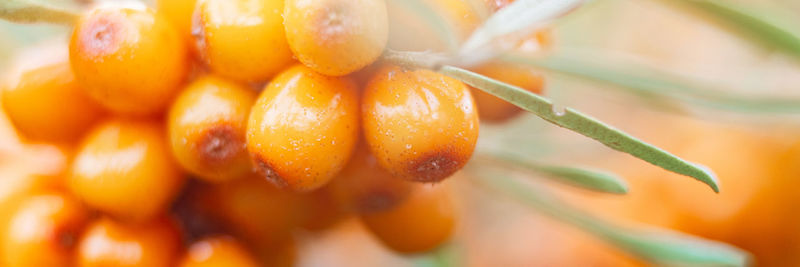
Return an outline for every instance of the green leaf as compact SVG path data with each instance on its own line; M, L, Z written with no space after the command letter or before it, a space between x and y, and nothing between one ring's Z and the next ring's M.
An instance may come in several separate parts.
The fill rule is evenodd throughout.
M629 63L614 63L610 60L591 59L583 56L551 55L541 58L515 53L509 53L498 58L504 61L522 64L556 72L570 76L622 87L637 93L648 94L665 97L683 102L701 105L712 108L743 112L764 113L800 113L800 99L781 97L763 97L748 95L740 95L720 90L704 89L709 86L697 86L692 83L684 81L672 75L642 66Z
M459 38L457 37L455 29L453 29L450 23L428 4L421 0L389 0L394 4L413 12L411 13L418 15L429 26L436 31L438 36L446 43L450 51L456 51L459 44Z
M705 14L710 15L728 24L737 32L757 41L772 48L776 48L792 56L800 57L800 32L796 29L800 28L800 24L795 23L791 23L786 20L780 20L780 16L773 12L768 13L764 12L759 12L759 9L753 7L735 3L731 1L707 0L682 0L676 1L670 0L669 3L674 4L681 4L695 9Z
M480 55L486 53L490 53L492 49L486 50L486 46L501 37L506 37L511 34L518 33L524 31L532 31L548 22L565 13L576 8L585 1L581 0L517 0L498 11L487 19L481 26L477 28L462 46L460 54L467 58L478 57L478 58L490 56L491 55Z
M747 252L724 243L704 239L677 232L660 229L636 229L617 226L576 209L559 200L545 191L527 184L521 183L499 171L491 171L486 168L471 168L470 177L474 178L479 184L513 199L556 219L593 234L619 248L643 259L663 265L692 266L747 266L750 261L750 256Z
M612 173L601 171L575 167L550 165L534 162L514 154L501 152L480 152L478 155L487 157L496 163L510 165L513 167L544 175L553 180L574 186L594 191L615 194L627 194L628 190L628 185L622 178Z
M459 260L461 256L456 245L452 243L448 243L443 245L437 249L433 251L415 258L414 259L414 266L419 267L447 267L462 266Z
M48 1L32 0L2 0L0 3L0 18L9 21L17 23L37 23L42 22L69 25L75 21L79 15L78 11L62 4L56 5Z
M676 173L692 177L710 186L715 192L719 192L718 182L713 172L708 169L682 159L670 153L627 134L573 109L555 110L550 100L515 86L506 84L461 68L450 66L443 66L439 72L460 80L476 88L498 97L535 114L540 117L554 124L571 130L598 141L613 149L630 154L657 166Z

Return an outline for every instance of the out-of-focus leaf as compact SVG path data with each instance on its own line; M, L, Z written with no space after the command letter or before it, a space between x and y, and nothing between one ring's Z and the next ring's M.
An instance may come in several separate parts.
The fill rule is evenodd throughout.
M37 0L2 0L0 3L0 19L2 19L17 23L37 23L41 22L61 24L70 25L77 19L78 11L62 4L58 4L47 1Z
M576 209L559 200L545 191L517 181L498 169L493 169L482 166L482 168L470 168L470 177L474 177L479 184L504 195L547 215L591 233L623 250L643 259L659 264L671 266L747 266L750 261L750 256L747 252L727 244L662 229L636 229L617 226Z
M422 18L426 24L436 31L437 35L446 43L450 51L456 51L459 44L459 40L455 31L445 18L444 18L435 10L432 7L421 0L388 0L395 4L411 11Z
M444 66L439 71L444 74L460 80L476 88L491 94L533 113L550 122L596 140L611 148L634 156L667 170L694 178L710 186L715 192L719 192L718 182L712 171L697 164L682 159L670 153L627 134L587 115L581 113L568 107L563 110L555 110L550 100L515 86L503 83L470 71L451 66Z
M487 50L487 46L498 38L522 31L534 31L536 27L540 27L561 15L578 7L585 0L518 0L501 9L488 18L481 26L477 28L462 46L460 52L461 56L467 58L487 58L492 55L479 56L482 54L491 52L491 49Z
M450 267L461 266L464 264L460 264L459 259L462 258L459 254L458 249L456 245L452 243L448 243L431 252L419 256L414 259L414 266L419 267Z
M479 155L487 157L494 161L498 161L498 163L510 165L517 169L521 169L539 174L559 182L590 190L600 192L616 194L626 194L628 191L628 185L622 178L612 173L576 167L564 166L558 166L538 163L517 155L509 153L493 152L484 152L480 151Z
M706 0L669 0L668 3L685 5L699 11L703 14L712 16L731 26L734 31L743 34L747 37L771 48L775 48L783 52L796 57L800 57L800 24L791 23L772 12L771 13L761 12L757 8L736 3L732 1Z
M617 86L631 90L635 93L655 95L669 98L683 102L712 108L743 112L760 113L800 113L800 99L781 97L764 97L736 94L720 90L704 89L708 86L698 86L669 74L631 63L611 63L605 59L602 64L597 60L561 55L551 55L544 57L536 57L515 53L510 53L500 57L501 60L523 64L575 77Z

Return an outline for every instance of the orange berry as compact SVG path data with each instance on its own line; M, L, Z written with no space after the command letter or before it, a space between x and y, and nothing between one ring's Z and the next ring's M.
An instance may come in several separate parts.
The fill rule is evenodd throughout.
M348 77L330 77L319 74L302 65L297 65L288 69L276 77L262 92L251 111L247 130L247 147L254 161L253 165L261 175L280 187L287 187L296 191L309 191L321 187L330 180L343 168L353 151L358 137L359 123L357 87Z
M63 193L53 192L49 193L34 195L25 199L20 203L16 213L9 218L8 228L3 228L3 264L8 267L21 266L72 266L73 258L73 250L75 242L89 217L89 211L76 199Z
M77 80L84 90L102 105L111 110L120 113L138 115L154 114L162 111L176 93L188 70L188 62L186 50L183 40L168 20L149 9L109 8L99 8L90 11L77 22L73 32L70 44L70 60Z
M360 69L374 62L382 53L388 39L388 23L386 5L384 0L322 0L316 1L294 0L287 0L283 15L287 39L292 51L301 62L312 69L325 75L338 76L345 75Z
M91 224L87 229L80 241L76 252L77 266L83 267L126 266L158 267L163 266L172 266L177 263L178 255L180 248L180 234L173 222L166 218L159 218L148 223L132 225L116 222L107 218L102 218Z
M60 142L76 141L100 116L103 110L85 94L78 86L68 63L61 62L29 70L22 74L15 84L8 86L2 94L3 105L10 119L18 130L26 137L37 140Z
M544 78L529 68L518 65L506 63L487 63L474 69L475 72L500 81L506 83L517 86L533 93L539 94L543 91L544 85ZM492 122L500 122L508 120L524 110L508 102L483 91L478 89L472 88L472 92L476 102L481 120Z
M474 102L467 86L457 80L429 70L409 70L394 66L386 66L376 74L368 84L362 99L362 114L365 139L379 164L395 176L418 182L437 182L448 177L461 168L469 159L476 145L479 128L478 114Z
M389 24L389 35L387 47L397 50L408 51L446 51L449 47L441 33L425 22L426 18L415 10L395 1L387 1ZM424 4L428 5L432 11L438 13L445 22L448 30L452 31L457 42L465 40L469 35L481 22L480 18L472 8L467 0L422 0Z
M292 62L292 55L284 31L282 14L284 7L284 0L199 0L196 7L193 20L193 34L196 39L197 48L202 57L214 72L223 76L240 81L249 82L265 81L269 79Z
M192 51L196 49L194 45L194 39L192 36L192 16L197 0L156 0L156 12L169 20L183 38L187 47Z
M322 231L330 228L334 226L339 222L346 217L347 213L343 209L334 199L331 190L330 184L315 191L300 195L301 201L301 219L298 226L311 231Z
M175 198L185 178L172 159L164 137L164 130L156 122L146 121L113 120L101 124L90 133L78 150L73 163L69 183L70 189L90 206L119 218L141 221L148 220L154 216L165 211L171 200Z
M361 219L367 229L385 245L395 251L402 253L418 253L432 250L449 240L452 234L456 219L456 214L452 197L448 187L442 184L434 186L418 186L405 202L390 210L362 215Z
M245 145L245 134L248 115L257 95L254 91L213 76L207 76L198 79L191 84L178 96L170 110L167 122L172 151L179 163L187 170L202 179L213 182L218 182L236 178L250 171L250 164Z
M277 189L270 183L254 176L223 183L203 190L200 201L205 208L209 210L209 213L216 217L234 233L251 242L262 242L273 243L287 238L291 230L300 220L301 216L299 207L301 202L299 195Z
M229 236L218 236L216 237L205 238L190 245L186 254L180 264L181 267L256 267L260 265L252 254L241 244L233 238Z
M297 247L294 239L289 238L279 243L270 243L256 242L253 246L256 255L259 259L262 266L279 267L287 267L296 266L295 262L297 261Z
M353 156L341 173L329 184L330 190L334 198L344 209L358 213L366 213L377 212L390 209L402 202L408 195L411 189L412 184L402 179L394 177L381 167L379 165L376 159L369 151L366 144L359 144Z

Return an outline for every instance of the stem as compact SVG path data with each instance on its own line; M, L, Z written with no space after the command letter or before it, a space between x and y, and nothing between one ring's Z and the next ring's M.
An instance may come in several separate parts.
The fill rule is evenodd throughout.
M29 0L2 0L0 3L0 19L6 20L11 22L29 24L42 22L71 26L77 20L80 15L80 11L48 4L49 3Z
M437 70L447 62L448 62L450 58L444 54L426 51L419 52L411 51L399 51L390 49L386 49L382 57L385 60L391 63L408 68L420 68Z

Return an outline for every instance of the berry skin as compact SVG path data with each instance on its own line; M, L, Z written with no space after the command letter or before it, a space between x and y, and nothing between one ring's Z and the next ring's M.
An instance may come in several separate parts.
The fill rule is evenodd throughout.
M77 84L68 62L60 62L30 70L22 74L16 83L7 87L2 94L3 106L13 124L24 136L34 140L57 142L70 142L79 139L82 135L102 115L102 108L87 96Z
M76 252L77 266L82 267L99 267L110 266L125 267L132 266L151 267L174 266L177 262L180 245L180 234L176 226L170 219L161 218L142 224L131 225L117 222L107 218L101 218L90 225L86 230L80 241Z
M300 209L301 219L298 225L307 230L319 232L331 228L341 221L349 215L337 201L336 202L331 191L331 184L309 193L300 194L301 202Z
M240 243L230 236L216 236L202 239L190 245L186 254L180 264L181 267L257 267L259 265L255 257Z
M196 45L201 56L213 72L231 79L244 82L259 82L267 80L292 63L292 56L284 31L282 14L284 7L284 0L198 0L193 19L193 34L196 40Z
M70 189L90 206L118 218L137 221L148 220L165 211L168 205L177 195L185 179L172 158L164 136L164 131L156 122L146 121L113 120L101 124L89 134L77 151L68 182Z
M198 79L191 84L178 96L170 110L167 122L172 151L179 163L187 170L201 179L212 182L221 182L242 176L250 170L250 164L245 145L245 134L248 115L257 95L254 91L213 76L207 76Z
M89 211L76 199L63 193L53 192L44 194L33 195L25 199L20 203L16 213L9 218L8 228L3 229L3 265L9 267L22 266L72 266L73 258L73 250L75 243L89 217Z
M377 160L371 153L366 144L360 144L357 148L348 164L337 177L333 179L329 186L334 199L346 210L361 214L382 211L392 208L405 200L411 190L412 183L392 176L378 164Z
M215 217L234 233L250 242L264 242L272 244L287 239L292 228L300 221L301 215L299 211L301 200L299 195L278 189L268 182L254 176L251 176L206 188L201 193L200 205L206 209L208 213Z
M345 75L360 69L374 62L382 53L388 38L388 22L386 5L384 0L321 0L317 1L297 0L287 0L283 16L287 39L292 50L296 56L303 64L320 73L332 76L338 76Z
M311 191L324 185L330 180L344 167L352 152L358 139L359 121L357 89L355 83L346 77L330 77L319 74L302 65L297 65L288 69L273 79L261 94L252 109L249 120L247 134L247 147L254 162L255 169L264 177L280 187L287 187L296 191Z
M197 0L156 0L156 12L169 20L183 38L189 50L195 52L194 39L191 34L192 30L192 16Z
M448 185L440 184L433 186L422 185L416 187L407 200L391 210L361 215L362 222L370 232L389 248L399 253L419 253L433 250L451 238L456 219L456 214L452 197Z
M438 182L450 176L466 164L473 152L477 141L479 126L478 114L474 102L467 86L452 78L427 70L409 70L394 66L387 66L376 73L366 87L362 100L362 112L364 136L373 154L380 165L395 176L418 182Z
M177 92L188 70L188 61L184 40L168 20L149 9L109 8L98 8L90 11L79 19L74 29L69 47L70 61L77 80L84 90L99 103L114 112L131 115L150 115L162 111Z
M522 66L506 63L487 63L474 69L475 72L508 84L514 85L533 93L538 94L542 93L544 86L544 78L529 68ZM475 88L471 88L478 110L481 120L491 122L502 122L514 117L524 110L506 101Z

